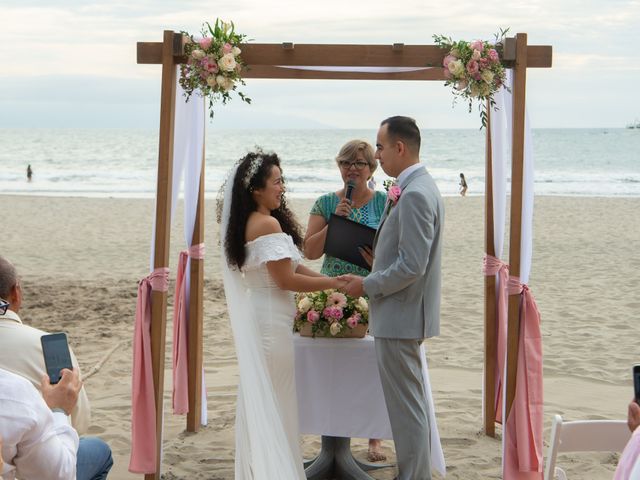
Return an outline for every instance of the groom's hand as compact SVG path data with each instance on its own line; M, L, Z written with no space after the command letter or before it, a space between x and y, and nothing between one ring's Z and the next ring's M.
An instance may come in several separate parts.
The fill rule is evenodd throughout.
M345 293L353 297L359 297L364 294L363 277L358 276L354 275L343 275L338 278L347 282L345 286L340 289Z

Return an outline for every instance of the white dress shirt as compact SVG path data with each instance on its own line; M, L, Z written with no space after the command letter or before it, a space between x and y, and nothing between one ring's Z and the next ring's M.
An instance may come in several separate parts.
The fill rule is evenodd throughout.
M40 337L49 333L23 324L17 313L8 309L5 314L0 316L0 368L7 370L27 379L39 390L42 377L46 372ZM90 405L84 386L78 396L78 401L71 413L71 422L76 431L81 435L87 431L90 423ZM80 372L77 360L70 348L72 366Z
M17 477L23 480L76 480L76 458L79 441L78 435L69 423L68 418L64 413L52 412L46 404L41 395L29 381L8 371L0 369L0 435L3 439L2 454L5 464L2 474L3 480L12 480Z

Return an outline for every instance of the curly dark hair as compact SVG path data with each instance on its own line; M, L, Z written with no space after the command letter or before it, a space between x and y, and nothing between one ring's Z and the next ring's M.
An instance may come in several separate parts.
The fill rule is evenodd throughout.
M246 260L245 233L247 222L250 214L258 208L252 194L254 190L264 188L274 166L281 169L279 157L274 153L266 153L259 149L249 153L238 162L238 167L234 178L226 180L233 182L229 222L224 242L224 246L229 265L233 267L242 268ZM291 236L296 246L301 249L303 240L302 230L293 213L288 207L284 195L280 205L276 210L271 211L271 216L277 219L284 233ZM256 164L261 159L259 167L249 179L246 178L252 163ZM221 213L221 204L219 200L218 212ZM223 184L221 191L225 189ZM248 185L244 185L248 180Z

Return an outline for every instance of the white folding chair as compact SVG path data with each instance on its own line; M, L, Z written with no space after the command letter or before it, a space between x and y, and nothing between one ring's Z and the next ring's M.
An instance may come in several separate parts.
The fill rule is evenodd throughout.
M561 415L555 415L553 422L545 470L544 480L567 480L566 474L560 467L556 467L556 460L558 452L585 452L590 451L613 452L622 452L631 435L625 420L590 420L563 422Z

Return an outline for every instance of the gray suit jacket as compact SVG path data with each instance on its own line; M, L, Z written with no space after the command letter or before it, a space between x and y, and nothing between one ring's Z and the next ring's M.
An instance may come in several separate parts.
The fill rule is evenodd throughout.
M409 339L421 339L439 335L442 241L444 217L444 206L439 190L429 173L424 169L419 169L411 173L402 186L402 192L397 204L386 209L377 232L374 247L375 256L371 274L364 279L364 289L370 300L369 330L374 337Z

